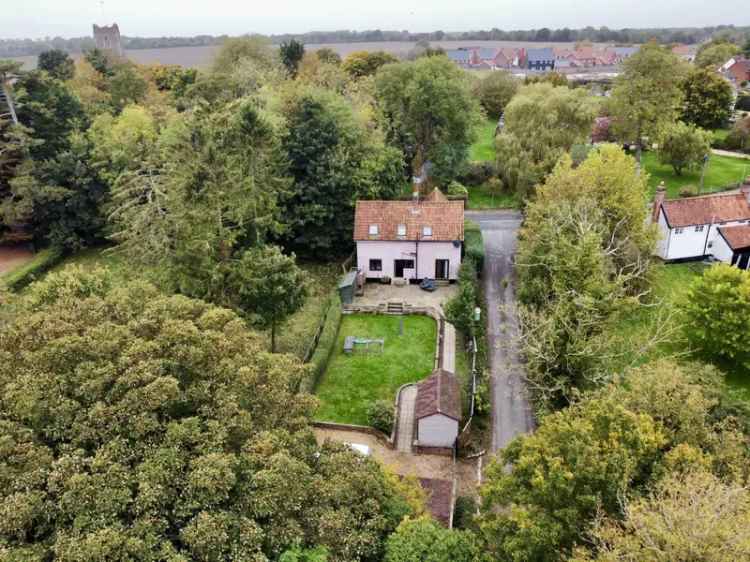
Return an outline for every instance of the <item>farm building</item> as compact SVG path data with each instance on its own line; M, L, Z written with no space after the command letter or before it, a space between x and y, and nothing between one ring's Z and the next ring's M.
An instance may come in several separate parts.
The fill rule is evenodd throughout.
M417 446L422 447L449 448L453 446L458 436L461 415L460 392L459 383L456 376L440 368L418 385L415 409L415 418Z
M354 235L357 248L357 269L367 279L401 279L414 282L426 278L451 281L458 279L464 233L464 203L460 201L449 201L438 189L423 200L416 198L410 201L358 201L356 205Z

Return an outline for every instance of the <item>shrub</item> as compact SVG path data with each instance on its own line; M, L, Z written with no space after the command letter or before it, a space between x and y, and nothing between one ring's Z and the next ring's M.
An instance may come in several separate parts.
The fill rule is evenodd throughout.
M693 197L698 195L698 190L696 186L692 185L686 185L681 188L679 192L680 197L686 198L689 197Z
M472 221L465 221L464 238L465 257L473 261L476 270L479 274L483 270L484 260L484 247L482 234L479 225Z
M468 198L468 191L466 187L460 183L456 181L452 181L448 186L447 195L452 198L457 198L464 199Z
M459 496L456 500L454 510L454 528L461 529L472 529L476 528L474 521L474 517L476 513L477 506L474 498L470 496Z
M369 405L367 411L367 420L369 425L385 434L390 435L393 429L395 420L394 407L392 403L386 400L377 400Z
M446 317L456 328L465 334L470 335L474 335L474 311L477 301L477 294L476 290L477 280L475 265L473 260L467 259L462 263L459 275L459 291L445 306Z
M735 109L741 111L750 111L750 95L746 94L743 94L738 97L736 102Z
M494 163L490 162L475 162L467 164L463 172L458 178L461 183L471 186L478 186L485 183L496 174L496 167Z
M705 156L710 152L711 135L702 129L678 121L665 129L660 139L658 153L660 163L671 165L678 176L682 175L683 171L698 168L704 160Z
M37 253L35 257L29 262L5 275L0 281L3 284L9 289L13 291L19 291L37 279L61 261L63 257L62 250L55 248L47 248Z

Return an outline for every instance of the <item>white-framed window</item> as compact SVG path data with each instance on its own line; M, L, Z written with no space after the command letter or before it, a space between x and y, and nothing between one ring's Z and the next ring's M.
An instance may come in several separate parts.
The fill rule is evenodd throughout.
M369 235L373 236L378 235L379 231L379 226L376 224L371 224L369 227Z
M406 225L404 224L399 224L397 227L397 235L400 237L405 237L406 235Z
M704 225L699 225L695 226L695 232L703 232L704 228Z
M679 228L679 227L674 229L674 232L676 235L684 233L683 232L683 228Z
M423 236L427 237L432 236L432 227L430 226L424 226L423 229Z

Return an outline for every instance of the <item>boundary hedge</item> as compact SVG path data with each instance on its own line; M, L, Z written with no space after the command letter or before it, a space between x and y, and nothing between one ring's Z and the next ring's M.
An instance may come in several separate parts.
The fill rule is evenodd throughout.
M0 279L0 283L4 284L8 289L15 292L19 291L37 279L57 264L63 259L64 254L61 250L54 248L47 248L38 252L31 261L7 273Z

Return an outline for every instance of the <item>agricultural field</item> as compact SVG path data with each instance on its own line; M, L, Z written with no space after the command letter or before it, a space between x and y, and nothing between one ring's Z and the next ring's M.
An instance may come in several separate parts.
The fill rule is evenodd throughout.
M432 318L424 316L403 316L404 332L400 333L400 317L376 315L344 315L332 358L317 388L316 392L321 404L316 416L320 420L363 425L367 425L367 407L376 400L393 401L400 386L407 383L416 382L428 376L433 371L437 329L436 323ZM384 348L382 352L373 350L367 353L359 350L347 355L343 351L345 336L374 339L384 338Z

